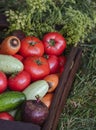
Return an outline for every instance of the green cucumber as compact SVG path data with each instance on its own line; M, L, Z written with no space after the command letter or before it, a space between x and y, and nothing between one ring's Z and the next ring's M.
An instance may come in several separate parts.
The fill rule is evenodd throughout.
M36 99L36 96L39 96L41 99L44 95L45 97L45 95L48 91L49 87L48 83L44 80L40 80L36 81L31 84L25 89L24 90L23 92L26 96L27 100L32 100Z
M18 108L16 112L14 117L15 119L15 121L22 121L22 116L21 115L22 111L21 110L23 109L19 108Z
M1 94L0 95L0 112L9 111L14 110L15 109L23 103L26 99L25 95L23 94L25 93L13 91L8 91L6 92L5 92Z
M10 74L18 72L23 70L24 67L21 61L14 57L10 55L6 55L0 54L0 71L2 71L7 74Z

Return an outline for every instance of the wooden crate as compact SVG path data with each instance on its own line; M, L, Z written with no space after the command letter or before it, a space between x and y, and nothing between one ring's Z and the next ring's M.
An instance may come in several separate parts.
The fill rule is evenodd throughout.
M82 49L78 46L76 46L72 48L69 55L68 56L68 57L65 67L64 71L61 76L58 86L55 91L54 97L53 98L52 103L49 110L49 114L47 119L43 125L41 126L35 125L31 123L27 123L16 121L10 121L0 120L0 130L8 130L6 129L15 130L22 130L20 129L25 130L56 130L57 125L59 120L60 114L61 114L65 104L70 91L77 71L81 61L82 53ZM0 26L1 29L4 28L8 27L8 23L5 21L2 27L2 23Z

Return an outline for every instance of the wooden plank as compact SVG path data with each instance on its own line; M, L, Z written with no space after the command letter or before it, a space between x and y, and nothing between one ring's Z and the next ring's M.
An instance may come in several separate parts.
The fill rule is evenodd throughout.
M76 47L72 48L72 49L68 58L68 60L65 66L65 69L62 75L59 83L53 98L52 103L50 107L49 114L47 120L43 126L42 129L43 130L47 129L48 130L54 130L52 128L54 123L54 119L57 117L55 117L57 112L59 108L60 103L59 105L62 96L64 92L64 87L66 83L69 76L70 72L72 68L73 62L75 60L76 56L78 53L79 47Z

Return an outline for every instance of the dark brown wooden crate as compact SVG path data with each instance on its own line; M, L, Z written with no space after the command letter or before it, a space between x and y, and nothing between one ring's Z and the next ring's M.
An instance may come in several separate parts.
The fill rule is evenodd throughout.
M19 122L15 121L15 122L8 121L4 121L0 120L0 130L5 130L9 129L20 130L18 129L27 130L41 130L39 129L44 130L56 130L56 129L60 115L63 109L70 91L77 71L81 61L82 53L82 49L78 46L76 46L71 49L73 50L71 50L66 63L64 71L61 76L58 86L56 89L52 102L52 103L49 110L49 114L47 119L43 125L43 126L40 127L36 125L34 125L31 123L27 123ZM2 22L1 21L0 27L0 31L3 27L4 28L8 27L8 23L6 23L6 19L3 19L3 21L5 20L4 24L5 22L6 24L2 26Z

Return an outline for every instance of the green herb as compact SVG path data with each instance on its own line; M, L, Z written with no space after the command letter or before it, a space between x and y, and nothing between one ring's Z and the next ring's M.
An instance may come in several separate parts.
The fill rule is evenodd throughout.
M11 0L9 0L10 2L11 3L7 5L9 5L5 11L6 16L8 16L8 20L10 24L9 29L7 33L8 34L12 31L18 29L20 29L24 31L26 35L34 35L41 38L42 40L43 35L46 33L53 31L57 31L61 33L66 39L67 40L67 44L77 44L75 43L89 41L94 38L93 37L93 36L96 37L96 13L96 3L92 1L88 0L84 0L80 1L76 0L45 0L47 1L41 0L24 0L19 2L19 0L17 0L17 5L19 6L16 6L16 3ZM22 1L22 5L21 3Z

